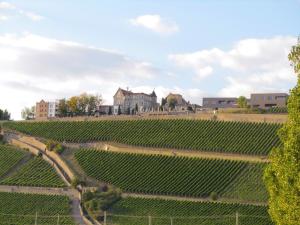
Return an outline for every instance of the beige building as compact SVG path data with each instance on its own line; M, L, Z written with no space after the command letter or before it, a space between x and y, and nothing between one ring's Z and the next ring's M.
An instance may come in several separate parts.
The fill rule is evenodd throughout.
M121 114L129 114L136 113L136 108L138 112L150 112L156 110L157 110L158 106L157 101L157 97L154 91L150 94L140 93L134 93L131 91L126 90L119 88L114 96L113 112L116 116L116 113L117 115L120 108Z
M42 101L36 103L36 109L35 118L38 119L47 119L48 117L49 107L49 103L43 100L40 100Z
M288 94L284 93L254 93L256 94L251 94L250 103L251 108L256 108L267 109L273 107L286 107L288 96Z
M169 94L166 98L166 102L167 102L164 107L165 110L169 110L173 107L169 105L173 101L175 101L175 109L174 107L173 111L187 111L189 106L192 107L190 103L185 100L182 95L178 94L169 93Z

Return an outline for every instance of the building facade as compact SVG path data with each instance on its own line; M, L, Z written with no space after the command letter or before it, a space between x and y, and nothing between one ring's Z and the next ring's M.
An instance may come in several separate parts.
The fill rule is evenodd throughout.
M218 108L236 108L238 107L238 103L237 102L238 98L232 97L221 97L217 98L211 97L207 97L203 98L203 108L213 109Z
M58 102L56 101L51 102L47 102L43 100L40 100L42 101L36 103L35 114L35 119L44 119L53 118L57 116L58 110Z
M251 108L255 108L266 109L274 107L286 107L288 96L288 94L284 93L253 93L255 94L251 94L250 103Z
M158 107L157 101L157 97L154 91L150 94L140 93L134 93L130 91L119 88L114 96L113 113L116 115L120 113L123 114L130 114L140 112L150 112L156 110Z
M184 99L182 95L178 94L169 93L169 94L166 98L166 102L167 102L164 107L164 110L170 110L170 109L174 111L187 111L189 106L192 107L192 105ZM174 100L175 105L173 106L170 105L171 101ZM171 108L174 107L173 109Z
M49 106L48 102L47 102L43 100L40 100L42 101L36 103L36 108L35 119L47 119L48 117Z

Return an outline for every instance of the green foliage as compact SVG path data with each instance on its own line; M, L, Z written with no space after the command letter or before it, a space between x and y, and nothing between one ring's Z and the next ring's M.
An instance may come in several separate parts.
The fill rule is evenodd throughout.
M7 178L0 182L0 184L11 185L27 186L50 187L65 187L66 185L56 173L56 171L52 168L50 164L49 164L41 158L40 157L36 157L21 167L21 169L11 176Z
M242 96L240 96L237 101L239 108L247 108L248 106L246 97Z
M172 111L173 110L174 110L177 104L177 99L175 98L169 98L168 101L168 105Z
M227 198L240 199L246 199L249 201L254 201L267 202L268 198L268 194L263 181L263 175L266 163L249 163L247 167L239 174L229 186L225 187L221 193L221 197Z
M50 140L48 140L46 144L47 150L57 152L55 153L62 154L64 150L64 149L63 145L60 143L56 141Z
M125 198L113 205L109 212L108 220L108 224L137 225L148 225L148 217L150 214L151 218L152 224L161 225L171 224L170 221L171 216L173 220L173 224L188 225L231 225L235 224L235 216L236 212L239 212L239 224L244 225L271 225L273 224L270 219L267 212L267 207L261 206L242 205L236 204L229 204L197 202L191 202L168 200L134 198Z
M260 123L238 122L208 121L210 120L186 120L182 119L176 120L156 120L138 120L122 121L118 120L104 121L62 121L40 122L5 122L3 126L31 135L59 141L79 142L104 141L110 141L139 146L161 148L170 148L219 152L239 153L244 154L267 155L274 146L280 146L280 141L276 133L281 126L280 124Z
M111 188L104 192L103 190L90 191L83 194L83 202L85 207L88 211L91 216L95 219L99 219L103 216L103 212L108 210L110 208L117 202L121 199L121 191L118 189L115 189Z
M223 160L200 159L180 157L119 153L86 149L81 149L74 154L76 159L87 175L97 179L114 185L128 192L154 194L173 195L197 197L208 197L213 192L220 193L236 179L249 165L247 162ZM255 195L255 187L252 186L254 190L252 194ZM262 173L256 175L261 177ZM244 200L248 200L245 196Z
M27 154L24 152L16 149L16 148L6 145L4 145L0 144L0 177L2 176L8 171L16 165L18 164L18 162Z
M35 218L37 213L37 223L42 224L57 225L58 215L60 215L59 224L62 225L70 225L75 224L73 220L70 215L71 210L68 197L63 196L47 195L28 194L14 193L0 193L0 225L10 224L17 225L24 225L35 224Z
M0 109L0 121L5 120L10 120L10 114L6 109L4 110Z
M270 158L271 162L265 172L265 180L269 194L269 203L270 207L269 212L274 222L278 225L299 225L300 217L300 43L293 48L289 56L289 58L294 65L295 71L298 75L298 81L296 87L291 90L289 99L288 100L288 120L284 127L278 132L283 145L282 147L274 148L271 153Z

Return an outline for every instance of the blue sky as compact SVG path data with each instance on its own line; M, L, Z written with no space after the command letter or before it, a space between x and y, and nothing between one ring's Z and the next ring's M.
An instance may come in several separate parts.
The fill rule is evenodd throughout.
M15 118L19 118L22 107L35 104L38 99L53 99L70 96L84 92L102 94L106 103L111 103L113 94L119 86L133 90L149 92L155 88L161 98L169 92L179 92L188 100L200 104L203 96L231 96L248 95L253 92L288 91L295 83L295 79L286 57L291 46L296 43L296 38L300 33L298 27L300 19L300 0L264 0L240 1L176 0L152 1L148 0L72 1L53 0L49 1L28 0L24 1L0 1L0 94L12 93L13 97L10 101L0 98L0 107L9 109Z

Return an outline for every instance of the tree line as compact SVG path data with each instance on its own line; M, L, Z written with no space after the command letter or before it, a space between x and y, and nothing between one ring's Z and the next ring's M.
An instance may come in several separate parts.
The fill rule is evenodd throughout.
M6 120L10 120L10 118L11 114L5 109L5 110L0 109L0 119L1 121Z

